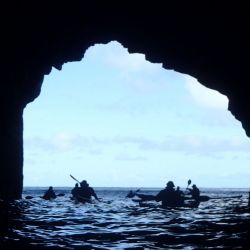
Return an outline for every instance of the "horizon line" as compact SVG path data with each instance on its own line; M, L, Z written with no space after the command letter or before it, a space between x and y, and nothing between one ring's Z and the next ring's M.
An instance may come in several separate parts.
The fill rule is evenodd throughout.
M134 189L151 188L158 188L156 189L161 188L159 189L164 188L166 187L154 187L146 186L142 187L134 186L91 186L94 188L129 188ZM250 187L213 187L209 186L211 187L207 187L203 186L205 187L200 186L199 188L218 188L227 189L225 188L230 189L250 189ZM42 186L23 186L23 188L33 188L38 187L45 188L50 186L52 185L46 185ZM58 188L70 188L74 187L73 185L71 186L53 186L55 189L55 187ZM179 187L182 188L187 188L185 187Z

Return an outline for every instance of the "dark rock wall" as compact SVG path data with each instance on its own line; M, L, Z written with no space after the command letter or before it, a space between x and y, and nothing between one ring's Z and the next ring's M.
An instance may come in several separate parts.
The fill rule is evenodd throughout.
M15 103L9 103L2 105L1 101L0 113L1 117L0 127L1 149L1 157L0 162L1 166L0 181L0 198L8 199L9 198L18 198L22 191L23 175L22 171L23 167L23 140L22 136L23 130L23 117L22 119L23 110L20 106Z
M82 59L87 48L97 43L107 43L115 39L132 52L143 53L149 61L162 63L165 68L192 75L206 86L215 89L228 96L229 100L229 109L232 113L242 124L248 136L250 135L249 87L248 78L249 38L249 21L248 8L240 1L236 2L218 1L221 3L201 1L200 5L187 1L142 1L141 3L119 2L115 5L106 1L93 1L85 5L69 1L53 7L52 1L42 1L42 5L35 1L32 5L21 2L13 2L1 6L0 24L1 44L1 54L0 131L1 146L0 155L1 174L0 179L0 198L19 198L22 191L23 148L22 141L23 124L22 117L23 109L27 103L31 102L39 95L44 75L50 73L52 67L60 69L65 62L78 61Z

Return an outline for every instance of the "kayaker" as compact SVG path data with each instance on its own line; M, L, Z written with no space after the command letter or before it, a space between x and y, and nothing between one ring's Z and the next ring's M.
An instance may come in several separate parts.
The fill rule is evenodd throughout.
M178 196L175 189L174 190L175 185L174 185L173 181L168 181L166 185L166 188L162 190L155 196L155 200L157 201L161 201L162 203L162 207L164 208L169 207L173 207L180 206L181 201Z
M176 192L179 196L183 196L184 194L184 192L180 190L180 187L178 186L177 185Z
M76 182L75 186L71 191L72 196L75 198L77 194L79 188L79 184L77 183Z
M83 202L90 202L91 200L92 195L95 199L99 201L99 199L96 194L93 188L89 186L89 185L86 180L84 180L80 183L80 187L77 190L76 194L75 198L76 197L78 201Z
M184 204L184 192L180 190L180 188L181 187L177 186L176 190L176 194L177 198L176 196L176 201L180 206Z
M189 194L191 195L194 200L199 201L200 195L200 191L196 185L194 183L192 186L192 189L187 189L189 190Z
M47 191L46 191L42 197L42 198L46 200L55 199L56 197L56 195L54 191L52 186L51 185Z

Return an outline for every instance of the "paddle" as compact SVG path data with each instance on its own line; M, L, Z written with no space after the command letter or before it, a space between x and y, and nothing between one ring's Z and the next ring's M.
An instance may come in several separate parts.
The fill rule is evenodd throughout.
M188 194L188 188L191 183L192 183L191 179L189 179L187 185L187 186L184 192L185 195Z
M25 199L33 199L35 197L28 195L30 196L26 196Z
M65 194L64 193L60 193L55 196L60 197L65 196Z
M140 191L140 188L135 191L130 190L128 194L127 193L126 198L132 198L136 195L138 194L136 193Z
M80 181L78 181L75 177L70 174L70 177L80 184L81 184Z
M189 178L188 182L188 186L187 184L186 191L191 183L191 180Z

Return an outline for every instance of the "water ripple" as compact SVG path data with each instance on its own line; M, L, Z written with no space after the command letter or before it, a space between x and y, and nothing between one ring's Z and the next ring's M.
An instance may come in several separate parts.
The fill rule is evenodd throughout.
M185 208L181 209L163 209L157 206L141 207L129 199L125 199L126 191L98 193L104 201L91 204L76 204L69 199L69 190L65 190L66 195L53 201L44 201L37 196L31 200L23 200L8 204L1 202L1 226L0 249L32 249L129 249L247 249L248 245L250 222L250 213L244 208L247 201L247 194L244 193L242 199L228 199L212 200L203 203L196 209Z

